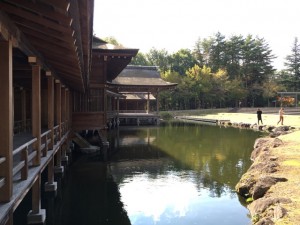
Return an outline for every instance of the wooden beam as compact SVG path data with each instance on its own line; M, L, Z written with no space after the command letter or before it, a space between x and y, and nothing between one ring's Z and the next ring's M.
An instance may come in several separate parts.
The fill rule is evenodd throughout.
M0 10L0 36L6 40L12 40L12 42L13 46L19 48L24 54L28 56L31 55L36 55L43 64L43 66L46 70L48 68L43 57L40 54L30 43L24 35L19 29L10 19L7 15Z
M45 55L45 54L49 55L48 54L54 55L54 57L58 57L64 59L64 61L71 61L73 64L75 60L76 61L79 62L76 52L73 49L63 48L53 45L45 45L45 42L39 41L35 41L33 44L37 49ZM63 54L60 53L64 52L63 53ZM49 47L50 46L52 47Z
M35 30L31 30L27 32L26 33L27 37L34 42L43 42L44 44L44 46L46 42L48 46L49 45L57 47L63 49L72 50L74 53L76 50L75 46L65 40L63 36L57 36L53 37L48 35L44 33L33 31ZM26 27L25 29L27 29Z
M53 19L66 26L70 26L71 25L72 19L65 13L60 13L56 11L51 7L49 7L49 6L37 1L33 2L32 1L16 0L9 0L9 3L11 3L23 8L27 10L27 11L31 11L35 13L43 16L53 20Z
M20 19L16 19L15 22L26 35L27 36L37 36L35 37L42 35L58 39L60 41L69 45L69 46L73 46L73 41L74 41L73 37L53 30L50 30L44 27L37 27L35 23L31 23L23 24L21 20Z
M68 0L42 0L40 1L46 4L50 5L55 8L59 9L66 13L69 9L70 5L70 1Z
M32 13L28 11L22 10L21 8L15 7L11 5L3 3L0 2L0 9L3 10L9 14L11 14L18 17L22 19L22 23L25 23L25 25L27 21L33 22L39 25L41 25L49 29L57 30L57 31L71 35L73 31L70 26L64 26L52 20L44 18L39 15Z
M0 141L1 145L0 150L0 156L5 157L5 161L0 164L0 177L5 177L5 184L0 190L0 202L9 202L11 198L13 189L13 139L13 85L12 62L12 41L0 41L0 72L1 70L0 82L1 86L0 91L0 101L1 105L0 116L1 120L0 133Z

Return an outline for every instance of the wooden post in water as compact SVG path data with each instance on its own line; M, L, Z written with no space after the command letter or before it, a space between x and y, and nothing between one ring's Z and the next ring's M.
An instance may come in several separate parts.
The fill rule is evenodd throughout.
M0 202L9 202L12 196L13 184L12 178L13 174L13 115L12 111L13 107L13 85L12 62L12 41L0 41L0 69L1 73L0 78L1 87L0 90L0 103L1 107L0 114L1 121L0 132L0 144L1 142L0 151L0 178L3 182L0 181Z
M39 174L36 179L32 187L32 209L29 213L27 217L27 223L30 224L44 224L46 219L46 211L45 209L41 209L41 175Z

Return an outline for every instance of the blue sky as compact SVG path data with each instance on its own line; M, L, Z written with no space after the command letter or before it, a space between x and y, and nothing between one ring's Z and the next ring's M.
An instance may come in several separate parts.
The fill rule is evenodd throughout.
M295 37L300 38L300 0L190 0L111 0L107 1L99 0L95 0L94 27L94 34L101 38L112 36L116 38L118 42L129 48L138 48L142 52L147 52L153 47L160 49L165 49L170 53L175 52L182 48L187 48L192 49L198 38L206 38L220 32L228 38L232 35L241 35L245 36L249 34L263 38L268 42L274 54L278 57L274 62L275 69L283 69L284 58L291 53L291 48Z

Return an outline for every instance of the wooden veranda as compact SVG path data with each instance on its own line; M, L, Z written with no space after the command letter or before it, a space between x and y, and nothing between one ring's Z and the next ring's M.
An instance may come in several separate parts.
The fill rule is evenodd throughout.
M71 144L73 132L85 129L102 129L106 128L107 108L107 80L112 80L120 73L137 53L138 49L126 49L122 48L108 49L105 42L100 39L93 37L93 0L37 0L33 1L15 0L2 0L0 4L0 120L0 225L6 225L13 224L13 213L28 192L32 191L32 209L28 215L28 224L39 224L45 222L46 211L41 208L41 188L45 186L45 191L55 192L57 188L54 178L56 174L64 174L64 169L68 164L68 155L71 151ZM47 170L47 184L42 184L41 175Z

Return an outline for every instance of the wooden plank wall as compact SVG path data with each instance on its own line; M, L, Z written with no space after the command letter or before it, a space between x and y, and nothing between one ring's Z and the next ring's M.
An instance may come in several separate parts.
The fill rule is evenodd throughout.
M89 130L102 129L106 126L106 122L104 118L104 112L77 112L72 114L72 129L76 131L85 130Z

